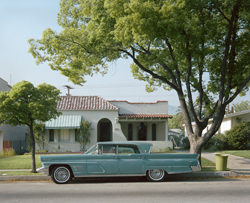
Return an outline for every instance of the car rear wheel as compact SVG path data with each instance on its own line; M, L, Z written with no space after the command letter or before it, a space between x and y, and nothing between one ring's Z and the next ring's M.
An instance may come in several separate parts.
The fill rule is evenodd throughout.
M52 169L51 176L52 181L57 184L65 184L69 182L71 180L72 176L71 172L70 172L69 168L68 168L64 166L57 166L59 167L55 167Z
M149 181L154 182L158 182L163 181L166 177L166 172L164 170L160 169L154 169L152 170L148 170L146 176Z

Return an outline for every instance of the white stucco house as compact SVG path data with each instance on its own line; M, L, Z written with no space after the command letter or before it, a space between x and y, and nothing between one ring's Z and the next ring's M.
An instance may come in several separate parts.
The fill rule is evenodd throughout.
M26 127L24 126L12 126L4 124L0 125L0 149L5 148L13 148L17 151L16 152L22 153L26 151L27 151L27 142L28 132ZM1 77L0 80L0 92L5 91L10 91L12 87L4 80Z
M168 101L158 101L154 103L132 103L125 101L108 101L98 96L61 96L61 101L58 101L57 110L63 114L56 119L53 119L45 123L46 132L44 145L44 149L50 151L70 151L75 152L80 151L80 143L77 142L76 135L76 129L80 129L80 121L84 119L91 123L90 130L90 142L85 147L86 150L97 142L108 141L134 141L153 142L155 149L164 149L167 147L173 148L172 142L168 141L168 119L172 117L168 113Z
M217 133L220 133L225 134L225 132L231 129L239 122L250 122L250 110L246 110L246 111L237 112L228 114L225 114L223 120L219 129ZM202 134L204 135L209 129L211 125L212 121L212 119L209 120L209 121L206 129L204 129ZM195 126L194 122L193 124L192 122L193 127ZM185 134L187 137L187 134L185 130Z

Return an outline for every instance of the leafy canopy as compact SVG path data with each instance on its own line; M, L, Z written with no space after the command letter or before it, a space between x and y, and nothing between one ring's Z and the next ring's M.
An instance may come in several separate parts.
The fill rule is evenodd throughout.
M50 29L44 30L42 39L29 39L30 51L38 64L47 61L53 70L58 70L76 84L85 83L84 76L92 76L98 72L105 74L107 70L107 63L121 59L131 58L134 62L130 65L134 78L149 82L145 89L150 92L162 85L166 90L174 89L177 93L182 111L183 117L193 152L199 152L202 147L214 134L219 128L224 116L226 106L240 94L244 94L248 89L250 78L250 0L60 0L60 12L58 16L58 23L63 29L59 34ZM202 132L206 127L210 118L214 119L206 135L202 136ZM194 129L191 124L192 120L196 125ZM196 103L199 108L194 108Z
M146 89L151 92L158 86L162 86L180 91L182 89L181 84L185 85L187 81L192 91L202 91L203 100L208 106L220 92L222 68L223 63L227 63L225 68L224 89L224 96L234 98L236 91L242 92L247 82L245 79L249 78L250 66L249 49L250 45L249 36L250 38L249 27L250 14L249 0L242 1L232 0L169 0L165 1L157 0L153 1L141 0L61 0L60 5L61 9L58 15L58 24L63 27L63 32L57 33L49 28L43 32L43 37L39 40L30 39L30 51L37 60L37 64L47 61L53 70L58 70L76 84L85 83L84 76L100 72L105 75L107 68L107 63L122 58L131 57L134 62L131 66L132 71L135 78L150 82ZM226 45L229 39L228 32L232 14L237 3L240 7L235 19L236 23L233 28L235 32L231 34L230 39L234 43ZM225 51L229 52L225 59ZM192 75L186 75L192 70Z
M31 83L27 81L23 81L15 84L12 88L10 92L6 92L2 91L0 95L0 120L6 123L14 126L23 124L29 126L33 125L35 120L44 122L49 120L52 118L56 118L60 113L56 110L57 105L56 101L60 99L59 95L60 91L53 86L44 83L36 87Z

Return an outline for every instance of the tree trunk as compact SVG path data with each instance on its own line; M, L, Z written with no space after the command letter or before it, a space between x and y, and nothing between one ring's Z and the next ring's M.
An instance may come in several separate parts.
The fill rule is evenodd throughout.
M31 146L31 153L32 157L31 155L32 161L32 168L31 173L37 173L36 168L35 153L35 140L33 132L33 125L30 126L30 130Z
M194 139L195 135L192 135L188 136L190 143L190 154L199 154L199 160L201 165L201 153L203 145L203 141L204 142L202 138L202 137L197 138L199 139Z

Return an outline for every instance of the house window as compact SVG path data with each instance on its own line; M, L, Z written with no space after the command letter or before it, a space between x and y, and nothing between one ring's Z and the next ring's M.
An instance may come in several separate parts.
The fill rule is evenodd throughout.
M50 129L49 132L49 142L54 142L54 129Z
M128 127L128 140L132 140L133 136L133 128L132 124L129 124Z
M77 137L77 135L78 129L75 129L75 142L78 142Z
M70 140L70 138L69 129L61 129L60 132L60 136L59 134L60 140L60 142L69 142Z
M152 141L156 141L156 124L152 124Z

